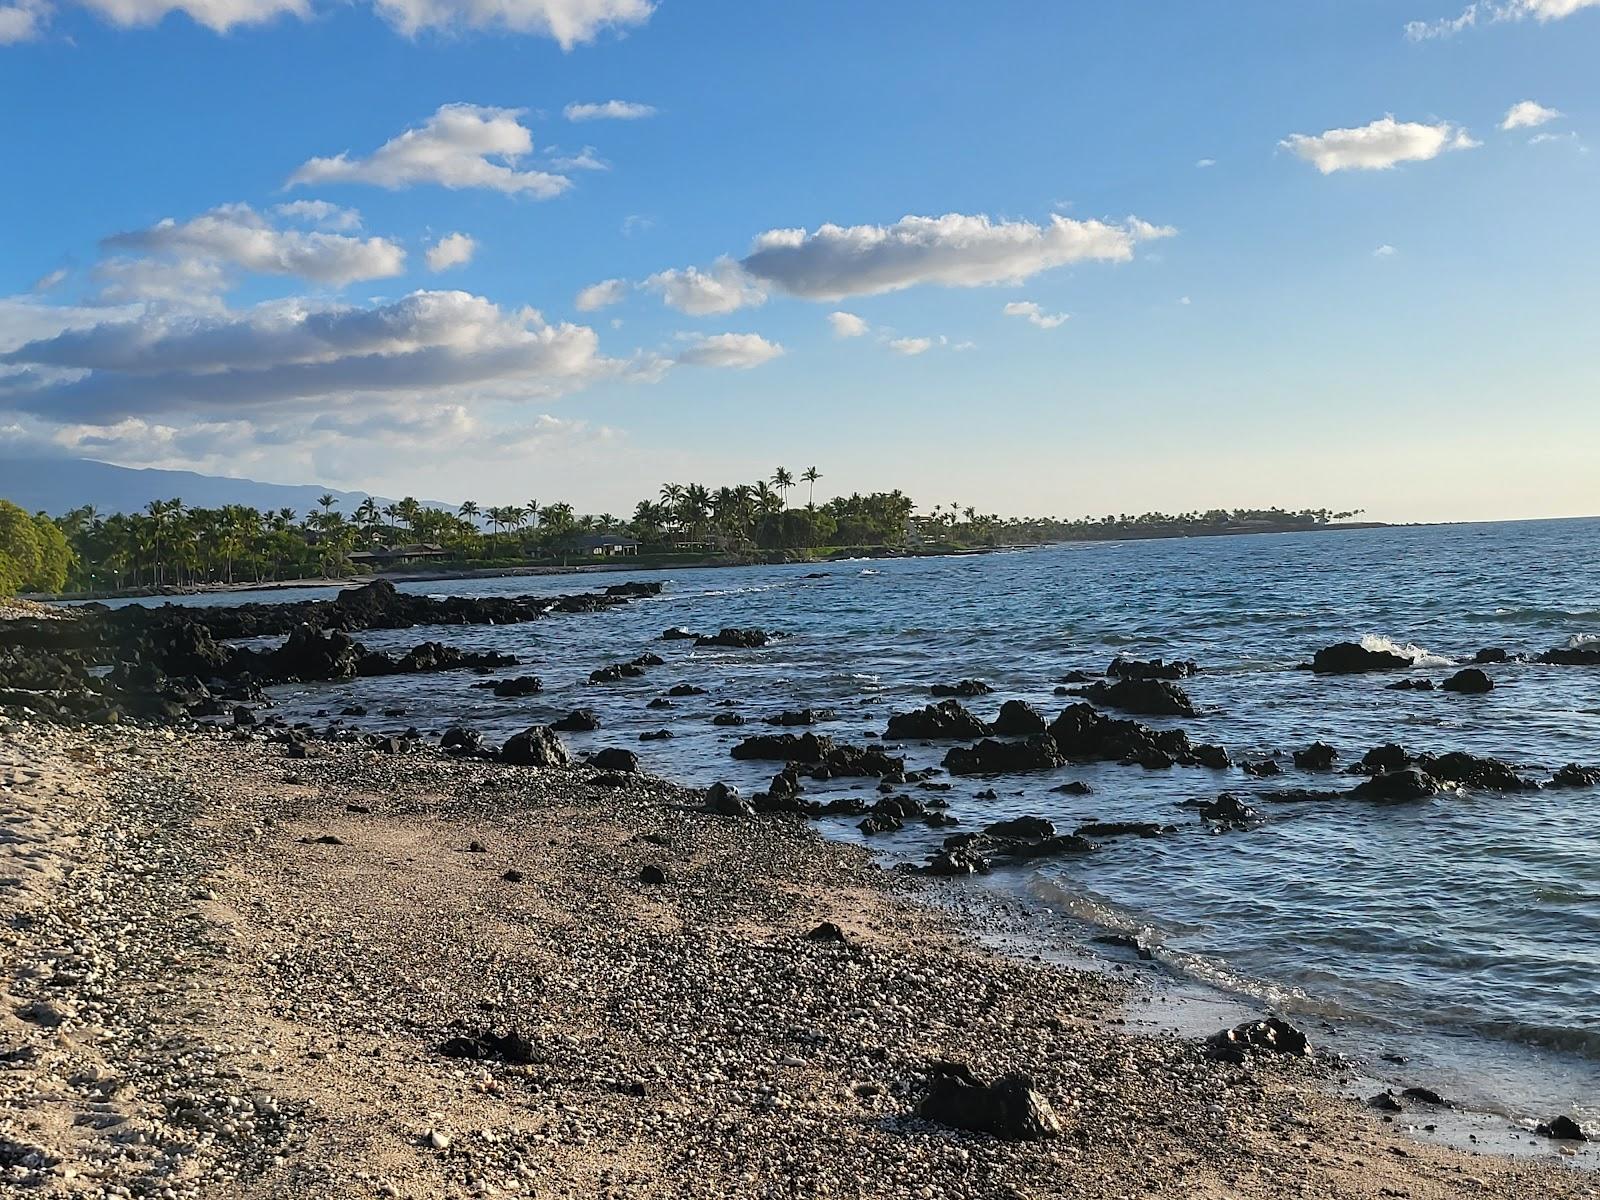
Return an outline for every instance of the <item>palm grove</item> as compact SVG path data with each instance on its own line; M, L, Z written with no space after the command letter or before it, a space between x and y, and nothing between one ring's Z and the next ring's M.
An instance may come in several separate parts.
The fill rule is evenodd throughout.
M383 504L369 496L348 513L326 492L309 512L233 505L188 508L180 499L152 500L142 511L105 515L86 505L54 519L0 500L0 595L250 583L348 575L357 567L351 556L405 559L407 549L427 548L447 566L468 569L562 561L619 543L652 558L773 558L915 546L930 551L1067 541L1309 528L1358 515L1327 510L1215 510L1080 518L1002 518L953 501L916 516L912 501L898 490L836 497L817 504L816 487L823 475L813 466L797 474L779 466L767 480L713 488L698 483L662 485L657 496L639 501L629 519L608 513L580 514L566 502L481 505L469 499L453 510L409 499ZM803 486L803 504L790 505L790 495Z

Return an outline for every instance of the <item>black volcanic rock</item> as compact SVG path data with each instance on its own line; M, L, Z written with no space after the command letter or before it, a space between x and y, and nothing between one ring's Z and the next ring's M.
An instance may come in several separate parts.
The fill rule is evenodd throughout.
M912 712L892 715L889 719L885 735L889 739L921 740L966 739L985 736L991 731L989 725L961 706L957 701L950 699Z
M1312 670L1321 674L1349 674L1410 668L1415 661L1410 657L1385 651L1369 649L1357 643L1346 642L1336 644L1317 651L1312 661Z
M944 756L943 765L952 775L1000 774L1046 770L1065 765L1065 760L1053 739L1047 735L1040 735L1021 741L1000 741L986 738L974 746L953 748Z
M1468 667L1448 677L1440 686L1442 690L1467 694L1482 694L1492 691L1495 685L1492 679L1483 671L1475 667Z

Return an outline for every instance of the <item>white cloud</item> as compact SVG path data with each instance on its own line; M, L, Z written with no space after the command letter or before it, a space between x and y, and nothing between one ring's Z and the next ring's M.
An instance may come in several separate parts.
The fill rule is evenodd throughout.
M1190 296L1185 295L1180 297L1178 302L1180 306L1192 306L1192 300Z
M304 19L312 15L309 0L77 0L83 5L94 10L114 24L123 27L153 26L172 13L183 13L199 24L218 33L224 33L237 27L262 24L286 15Z
M803 229L772 230L757 237L754 250L741 264L751 276L784 292L811 300L836 301L852 296L885 293L925 284L962 287L1019 282L1047 269L1086 260L1121 262L1131 259L1136 242L1173 235L1177 231L1132 218L1122 224L1074 220L1054 214L1044 226L1025 221L992 221L987 216L954 214L937 217L906 216L892 226L865 225L849 227L826 224L811 233Z
M35 281L30 290L36 294L47 292L57 287L68 278L70 272L68 268L62 267L49 272Z
M443 236L426 251L425 259L429 270L436 273L470 263L476 251L477 243L470 235L457 232Z
M309 160L292 174L287 185L351 182L371 184L393 190L421 184L436 184L450 189L481 188L545 198L557 196L570 186L570 178L542 171L516 169L517 161L533 151L532 135L518 120L524 110L446 103L420 126L397 135L366 158L350 158L348 153Z
M870 325L862 318L852 313L840 311L829 314L829 320L834 336L838 338L857 338L870 332Z
M173 259L113 257L98 264L93 271L101 301L114 304L148 302L192 309L222 309L221 295L228 287L227 272L219 261L207 258L181 257Z
M1387 258L1396 256L1399 253L1393 245L1385 243L1377 247L1373 252L1374 257L1381 258Z
M933 346L933 340L925 337L905 337L891 340L887 344L898 353L908 356L915 356L926 352Z
M623 219L620 226L620 231L624 237L630 237L646 232L654 226L655 222L653 218L640 214L630 214Z
M1057 328L1068 320L1071 315L1064 313L1048 314L1043 311L1040 305L1032 301L1016 301L1006 303L1003 308L1004 315L1025 319L1037 327L1043 329Z
M236 265L257 273L296 276L319 283L340 286L354 281L390 277L403 273L406 253L399 245L382 238L356 238L328 233L281 230L274 227L247 205L226 205L183 223L168 218L149 228L110 236L102 241L105 248Z
M660 293L667 305L679 311L695 316L730 313L744 307L754 307L763 304L767 298L765 290L731 259L725 257L717 260L707 273L695 267L659 272L647 278L641 286Z
M1211 158L1201 158L1195 164L1197 168L1204 169L1210 168L1216 166L1216 160Z
M687 348L679 354L676 361L683 365L745 369L756 367L780 356L785 352L783 347L756 334L724 334L694 337Z
M564 50L593 41L602 29L645 24L655 8L653 0L373 0L377 11L401 32L411 37L424 30L494 29L552 37Z
M1504 131L1537 127L1560 118L1563 114L1557 110L1545 107L1532 100L1525 100L1512 105L1499 127Z
M337 232L351 232L361 228L362 220L359 210L339 206L326 201L306 199L276 205L272 211L283 219Z
M32 40L40 36L48 19L50 8L43 0L20 0L15 4L0 6L0 46Z
M634 120L654 117L658 111L649 105L613 99L598 103L569 103L564 110L564 116L568 121L579 122L607 119L616 120Z
M1600 6L1600 0L1474 0L1456 16L1432 21L1414 20L1405 25L1406 36L1414 42L1453 36L1477 27L1480 23L1487 25L1532 18L1542 23L1566 18L1583 10Z
M594 147L585 146L575 154L558 154L551 158L550 164L556 171L574 171L578 170L599 171L610 171L611 165L599 156Z
M629 289L629 285L625 280L613 278L586 287L578 293L575 303L578 310L586 312L596 311L615 304L624 299Z
M1293 134L1279 144L1315 167L1323 174L1349 169L1386 169L1403 162L1431 160L1447 150L1471 149L1479 145L1467 132L1448 122L1429 124L1396 121L1390 114L1363 127L1332 129L1318 135Z
M21 376L0 377L0 404L63 422L107 423L167 411L245 416L282 408L325 411L344 404L370 412L377 402L467 402L561 394L603 377L658 375L663 365L658 358L627 362L601 357L594 330L573 324L549 325L533 309L503 310L485 298L458 291L421 291L392 302L369 307L319 305L299 299L269 303L244 311L201 316L154 308L134 315L123 313L37 339L0 354L0 366L22 370Z
M1548 132L1536 134L1529 139L1529 145L1538 145L1558 143L1576 143L1587 152L1581 145L1579 135L1575 132L1569 131L1564 133L1556 133Z

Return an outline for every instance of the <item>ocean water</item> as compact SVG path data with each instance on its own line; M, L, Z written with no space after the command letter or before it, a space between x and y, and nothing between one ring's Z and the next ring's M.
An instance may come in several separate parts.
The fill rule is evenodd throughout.
M350 724L379 731L465 724L498 738L580 706L596 709L604 729L566 738L574 751L617 745L637 750L649 770L693 785L725 780L755 791L775 765L735 763L727 752L768 714L811 705L839 712L816 731L858 743L892 714L929 702L928 685L975 676L996 690L967 704L988 718L1005 698L1029 699L1049 717L1069 702L1050 693L1068 669L1100 675L1115 654L1196 659L1204 673L1183 683L1203 715L1174 723L1242 758L1282 751L1285 775L1257 781L1238 771L1092 764L1039 774L953 781L949 810L967 830L1002 817L1037 813L1068 829L1088 819L1154 820L1179 826L1166 838L1108 840L1095 854L1002 870L973 886L1015 891L1077 931L1134 931L1153 944L1160 969L1300 1018L1318 1039L1369 1063L1382 1078L1429 1085L1473 1107L1522 1119L1572 1110L1588 1121L1600 1116L1600 789L1448 794L1420 804L1378 805L1350 800L1260 806L1264 826L1213 835L1180 803L1287 787L1355 783L1296 771L1286 753L1320 739L1338 748L1345 766L1379 743L1498 756L1539 779L1568 761L1600 766L1600 670L1515 663L1487 668L1498 686L1487 696L1385 690L1398 674L1322 678L1293 668L1338 640L1385 639L1426 653L1414 674L1438 679L1483 646L1533 653L1600 635L1600 519L1050 547L984 556L661 573L665 594L600 616L557 617L523 626L401 630L361 635L374 648L402 649L426 638L518 654L546 691L526 699L496 700L466 673L277 689L282 715L293 720L360 702L373 714ZM407 590L444 594L567 592L635 575L409 583ZM665 628L756 625L788 634L763 651L708 650L659 639ZM921 861L946 832L914 826L869 840L891 862ZM639 679L589 686L589 671L652 650L668 661ZM659 711L645 705L677 682L708 689ZM936 764L946 747L906 745L911 767ZM709 722L729 704L752 724L720 729ZM864 841L850 819L823 822L828 835ZM842 781L809 788L817 799L876 781ZM1094 789L1084 797L1050 790L1074 778ZM673 740L639 743L641 731L671 729ZM384 706L405 707L404 719L378 716Z

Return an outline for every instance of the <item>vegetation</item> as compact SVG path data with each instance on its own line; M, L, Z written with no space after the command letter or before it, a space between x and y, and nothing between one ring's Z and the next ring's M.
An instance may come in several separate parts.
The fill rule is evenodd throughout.
M453 511L424 505L411 497L383 506L370 496L347 515L329 493L304 515L287 508L266 512L242 505L190 509L177 499L151 501L141 512L103 515L86 506L54 520L0 501L0 593L93 591L267 582L345 574L422 556L449 567L488 567L563 561L624 550L659 559L685 555L743 557L907 548L937 551L1054 542L1309 528L1357 516L1356 512L1248 510L1086 517L1080 520L1001 518L952 502L915 516L911 500L898 491L838 496L818 505L815 486L824 476L814 465L797 475L806 488L804 507L790 507L787 494L798 486L795 474L779 466L766 481L722 487L670 483L637 504L630 518L579 513L565 501L483 506L469 499Z

